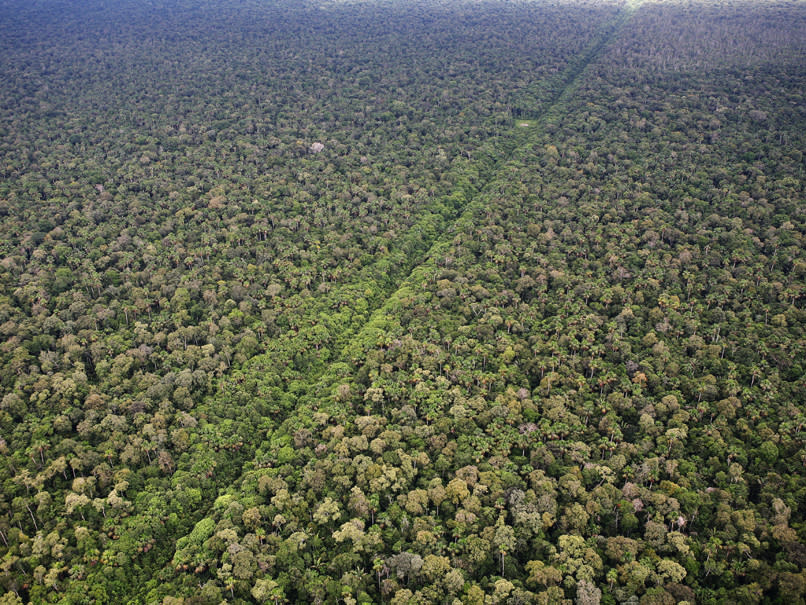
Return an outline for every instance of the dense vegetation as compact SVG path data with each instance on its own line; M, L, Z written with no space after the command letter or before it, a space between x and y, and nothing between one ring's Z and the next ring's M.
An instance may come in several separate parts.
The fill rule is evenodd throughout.
M301 602L390 603L795 603L806 599L806 343L804 339L806 86L806 6L799 2L431 2L297 2L29 3L13 0L0 6L0 408L0 537L2 602L139 603Z

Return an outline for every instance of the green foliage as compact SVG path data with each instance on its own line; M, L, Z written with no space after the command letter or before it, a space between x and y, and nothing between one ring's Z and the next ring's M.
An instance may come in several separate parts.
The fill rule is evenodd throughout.
M77 12L14 1L0 8L0 331L0 482L0 577L7 602L538 602L798 602L804 598L804 330L804 111L803 6L773 2L760 6L593 3L382 4L208 3L159 15L135 2Z

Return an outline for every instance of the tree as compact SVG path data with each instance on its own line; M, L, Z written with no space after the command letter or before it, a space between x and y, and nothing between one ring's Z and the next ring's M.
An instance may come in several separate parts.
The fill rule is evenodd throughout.
M268 602L278 603L283 600L283 590L277 582L271 579L267 579L258 579L251 590L251 594L256 601L260 603L270 603Z
M577 583L576 601L578 605L599 605L601 598L601 590L592 583L586 580L583 580Z
M503 517L499 517L497 522L493 539L493 544L498 551L500 556L501 568L501 575L504 576L504 560L507 553L512 551L516 546L517 542L514 529L505 524Z

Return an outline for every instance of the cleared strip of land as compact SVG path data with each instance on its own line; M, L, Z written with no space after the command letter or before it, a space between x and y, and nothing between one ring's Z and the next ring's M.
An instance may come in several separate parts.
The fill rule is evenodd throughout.
M257 466L272 462L274 445L283 442L296 416L314 414L326 400L332 400L333 390L351 369L353 357L361 354L362 343L382 337L385 318L393 314L404 295L432 276L448 245L457 225L470 220L479 209L490 203L490 199L507 179L511 161L517 162L518 153L531 147L531 140L562 108L565 101L574 91L589 65L595 61L607 44L615 38L632 13L634 7L628 6L599 28L599 33L586 50L550 83L539 83L522 97L538 105L528 115L529 128L520 127L518 119L508 132L484 144L453 178L459 183L449 200L439 200L402 239L398 248L407 253L396 262L385 259L369 267L342 290L338 297L346 302L339 321L325 324L333 338L326 348L340 352L326 364L309 371L289 368L293 355L308 352L314 345L303 331L286 333L272 343L269 351L252 359L229 380L225 381L212 405L218 414L243 417L243 407L262 409L262 417L252 417L249 435L242 429L226 437L216 436L210 443L226 441L235 444L233 450L216 454L231 457L228 481L212 481L203 502L182 519L186 533L208 513L216 496L241 484L245 474ZM332 317L334 309L314 304L298 323L324 323L321 318ZM174 480L177 500L182 500L183 485ZM152 570L162 566L168 561L163 557L153 562ZM232 430L234 425L209 428L214 431ZM148 584L140 594L144 598L154 586ZM242 455L258 449L257 457ZM354 307L356 300L363 300L360 310ZM133 529L146 520L133 520ZM262 436L258 444L255 435ZM366 289L369 282L375 287Z

